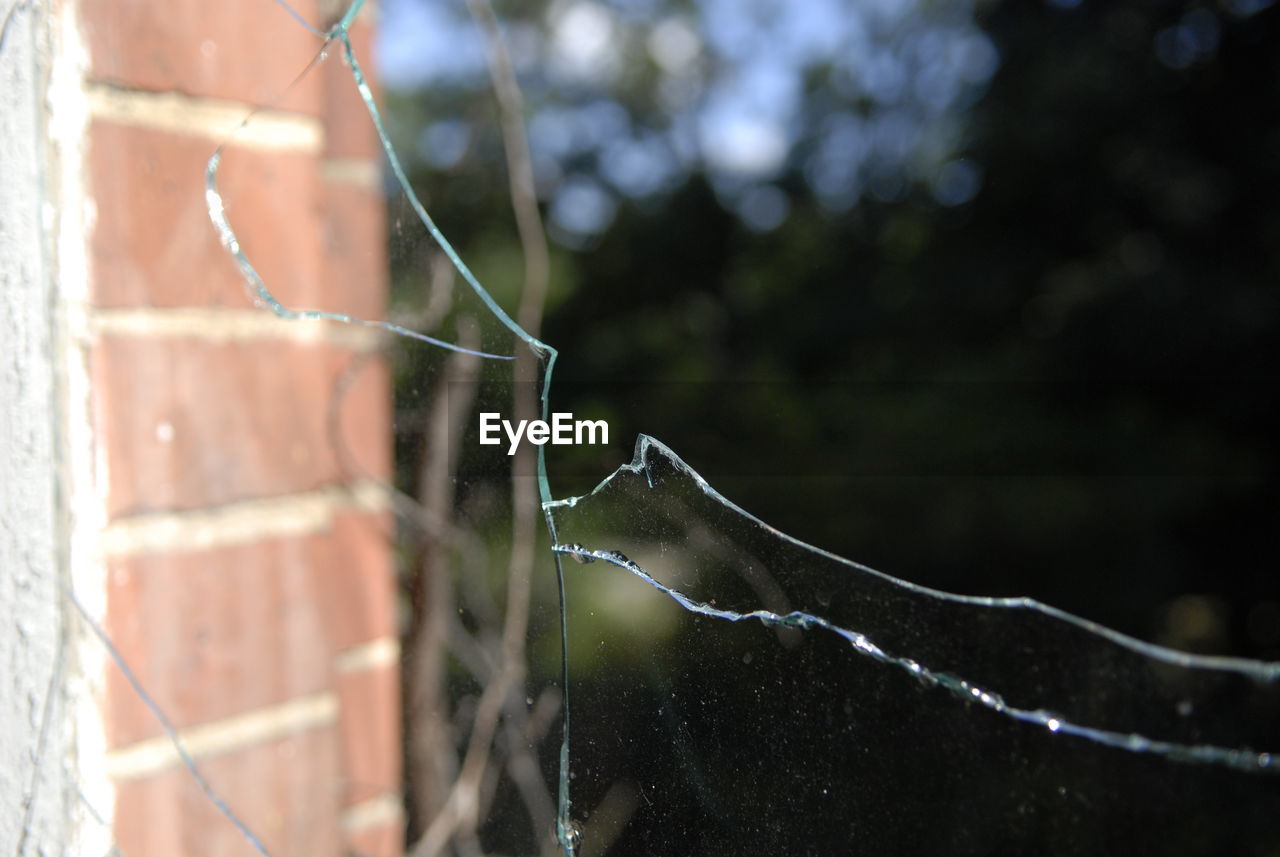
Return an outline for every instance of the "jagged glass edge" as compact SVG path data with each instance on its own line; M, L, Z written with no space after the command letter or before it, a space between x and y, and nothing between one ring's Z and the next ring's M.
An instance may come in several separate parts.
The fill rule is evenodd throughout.
M744 613L720 608L692 598L654 578L649 572L617 551L585 548L581 545L556 543L551 547L556 554L602 560L634 574L690 612L734 622L753 619L770 626L825 630L845 638L859 654L902 669L928 684L940 686L968 702L976 702L1013 719L1122 750L1159 755L1178 761L1221 765L1235 770L1280 774L1280 757L1273 753L1203 744L1185 744L1083 725L1045 709L1026 709L1008 704L997 690L983 688L950 673L934 670L907 657L887 653L860 631L844 628L820 616L801 611L779 614L762 608ZM911 583L807 543L776 529L723 496L669 447L651 436L638 435L632 461L619 467L588 493L543 504L549 516L600 494L622 474L644 475L650 487L655 487L647 457L652 450L661 454L682 474L691 479L707 497L784 542L845 566L855 573L869 574L914 594L965 605L1037 612L1052 620L1073 625L1090 634L1154 660L1189 669L1236 673L1263 684L1280 681L1280 663L1233 657L1197 655L1150 643L1027 597L991 597L956 594Z
M560 556L583 551L559 543L553 513L598 493L624 471L644 472L646 453L657 448L710 498L785 541L862 573L869 573L911 592L958 603L1035 611L1151 658L1182 667L1233 672L1264 682L1280 680L1280 662L1194 655L1151 644L1029 598L995 598L958 595L910 583L804 542L778 530L726 499L663 443L645 434L638 437L633 462L621 466L588 494L555 501L551 496L543 446L537 449L537 480L544 519L553 547L561 617L563 719L559 766L557 839L566 857L574 855L578 844L569 795L569 744L568 649L564 574ZM1202 745L1182 745L1073 724L1042 710L1014 709L995 694L943 672L934 672L906 658L887 655L862 634L839 627L818 616L796 612L784 616L761 610L739 615L700 603L661 583L623 556L607 551L589 551L590 555L631 571L691 611L732 621L750 618L797 628L823 628L847 638L858 652L901 667L926 680L1020 720L1131 751L1158 753L1174 758L1213 763L1248 770L1277 771L1272 754ZM543 382L539 397L544 421L549 413L551 380L559 352L527 332L507 314L482 285L435 224L411 186L392 145L350 41L349 28L366 0L354 0L340 20L325 33L312 27L282 0L276 0L308 29L325 39L317 60L334 40L341 44L353 78L375 128L396 182L425 228L476 295L504 326L524 342L543 363ZM512 356L477 352L388 323L329 313L286 308L275 299L241 249L227 219L215 180L223 146L218 146L206 169L206 199L210 217L225 248L234 258L252 294L278 316L291 319L314 318L381 328L449 350L464 351L489 359L511 360Z
M405 194L418 219L483 304L509 330L528 346L542 364L543 380L539 396L543 421L549 417L550 388L559 351L525 331L498 303L482 285L435 223L412 187L391 142L371 90L350 42L349 29L366 0L354 0L339 21L324 33L313 27L283 0L275 0L308 29L325 39L317 55L298 76L298 80L323 58L331 43L338 40L361 98L374 125L382 149L400 190ZM367 320L336 313L288 309L275 298L245 255L227 219L223 200L217 188L217 172L225 143L217 147L206 167L206 205L212 222L226 251L233 257L252 296L278 316L287 319L321 319L379 328L445 349L469 353L488 359L512 360L512 356L478 352L386 322ZM563 720L559 765L557 839L566 857L573 857L579 845L575 826L572 821L568 787L570 710L568 692L568 651L564 575L559 554L553 554L558 592L561 623ZM552 544L557 541L554 522L546 508L551 499L543 446L537 449L537 482L546 525ZM241 124L241 129L257 113L255 109Z

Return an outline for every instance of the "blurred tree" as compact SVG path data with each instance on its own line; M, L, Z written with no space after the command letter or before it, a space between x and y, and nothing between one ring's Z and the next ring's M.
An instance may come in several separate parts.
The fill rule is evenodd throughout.
M525 91L538 182L557 245L545 337L562 351L557 409L607 413L624 444L640 430L662 438L745 508L793 534L917 582L973 593L1029 594L1141 636L1191 648L1280 658L1280 635L1263 619L1280 599L1269 534L1275 512L1280 242L1279 12L1260 0L1214 4L1092 3L876 4L617 1L519 4L504 23ZM418 143L415 172L440 220L498 295L513 306L519 266L491 100L464 21L431 20L452 49L434 59L420 46L417 63L395 61L395 29L417 14L388 1L387 61L399 137ZM551 460L557 494L579 493L620 463L618 451L574 450ZM1215 619L1190 630L1176 621L1185 597L1199 598Z
M1025 594L1138 636L1190 650L1280 658L1280 589L1269 538L1280 495L1277 479L1280 228L1280 12L1264 0L1163 4L1141 0L959 3L744 0L557 2L499 7L526 103L537 188L555 245L543 338L561 350L553 407L610 419L614 446L549 450L552 485L558 496L584 492L624 461L637 431L660 437L734 501L785 532L918 583L971 594ZM514 309L523 272L483 48L461 6L386 0L381 51L398 143L438 220L501 303ZM420 352L409 349L398 370L402 472L423 473L421 430ZM393 234L400 309L423 312L420 275L434 252L415 230ZM461 622L485 642L476 577L502 575L503 562L479 558L460 579ZM530 684L554 681L554 616L536 609ZM498 787L488 846L507 847L524 817L508 786ZM457 479L459 520L502 507L491 482ZM449 690L462 717L473 682L456 669ZM490 522L475 541L499 555L506 528ZM594 728L619 729L609 711L590 710ZM618 681L605 669L583 668L583 683ZM635 686L595 694L621 706ZM690 645L687 665L698 674L700 653ZM550 745L538 754L550 776Z

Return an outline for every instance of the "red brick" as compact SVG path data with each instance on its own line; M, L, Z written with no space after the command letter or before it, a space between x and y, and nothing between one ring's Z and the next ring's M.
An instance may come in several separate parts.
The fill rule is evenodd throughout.
M341 553L328 555L318 566L319 602L326 611L325 623L334 653L379 639L397 634L395 609L396 579L389 548L395 536L394 521L389 513L378 516L344 512L334 516L333 532L344 548Z
M102 307L218 307L247 308L255 305L232 257L223 249L208 216L203 173L215 146L210 140L95 121L90 156L91 183L99 214L92 245L94 256L93 301ZM272 293L287 307L330 311L376 319L384 312L387 275L384 202L378 191L338 185L324 186L319 180L319 157L311 154L259 151L229 146L225 151L218 184L239 242Z
M290 86L319 50L323 41L295 22L279 4L257 0L222 0L216 3L173 2L169 0L130 0L126 3L85 0L79 4L90 55L90 73L93 78L131 88L156 91L175 90L187 94L240 101L319 115L323 88L321 76L313 73ZM291 4L312 24L317 22L316 3L303 0Z
M400 765L399 692L399 669L397 663L378 668L340 675L338 683L342 748L342 766L347 786L344 796L344 805L351 806L389 792L399 792L401 779Z
M155 511L187 509L308 490L368 473L386 475L389 461L389 395L384 363L321 344L272 341L219 343L197 340L106 336L93 350L94 416L108 466L108 513L112 518ZM363 361L339 401L335 385L355 358ZM329 414L335 400L340 403L339 438L332 437Z
M355 857L399 857L404 854L404 827L402 823L393 821L379 826L345 834L346 853Z
M207 211L204 168L216 145L207 139L99 122L93 123L89 178L99 214L92 240L94 264L93 301L103 307L253 307L234 259L222 248ZM370 302L352 302L339 293L326 292L321 249L324 226L318 156L300 153L262 152L228 147L218 176L230 223L246 254L270 289L285 306L351 313Z
M113 559L109 564L108 632L144 687L178 729L245 713L334 687L333 656L353 645L352 639L369 640L394 634L394 583L387 549L390 521L386 515L348 512L336 516L332 531L191 553ZM110 746L118 747L161 734L161 727L117 669L109 669L107 733ZM387 753L397 754L395 694L380 685L370 688L380 702L389 698L390 708L380 714L352 701L351 714L378 733L358 740L343 733L344 747L355 741L379 763Z
M374 124L360 95L340 45L335 44L324 63L326 154L336 157L349 157L378 160L381 150ZM365 21L358 20L350 29L352 46L357 60L377 99L378 92L371 72L373 67L373 35L371 26Z
M341 297L346 313L362 318L382 318L386 310L388 260L386 249L385 201L380 192L343 183L328 183L324 190L325 206L325 247L329 263L325 267L329 282L326 293Z
M391 382L386 361L376 352L353 356L353 363L342 362L343 382L337 393L338 418L336 428L338 439L339 471L345 479L379 478L389 482L392 473L391 452ZM332 432L326 424L326 437L331 440Z
M389 515L348 510L335 514L329 530L238 546L109 559L108 632L164 712L181 730L318 693L337 695L339 722L199 762L215 787L275 855L338 855L353 847L377 857L401 854L404 834L399 822L345 835L339 830L343 808L401 788L397 666L338 674L336 654L396 634L396 583L390 548L395 526ZM385 204L376 190L322 181L321 157L378 159L377 139L338 47L294 84L322 44L270 0L227 0L217 4L129 0L77 4L90 55L89 79L121 88L222 99L300 113L319 119L326 132L322 153L265 151L234 143L225 150L219 185L240 244L280 301L290 307L378 318L386 309ZM302 491L390 473L390 393L385 363L330 344L277 341L228 342L136 332L126 336L107 329L91 348L95 439L108 517L193 509ZM209 222L204 195L204 167L216 144L206 136L131 127L99 119L91 123L86 170L97 216L91 247L91 301L97 308L248 308L254 304ZM112 830L120 851L133 857L255 854L253 848L200 791L186 770L177 767L119 787ZM118 670L107 666L105 722L109 746L118 747L163 734L154 718ZM351 31L365 72L371 72L370 26L362 20ZM362 369L350 375L332 421L338 382L357 359ZM294 3L308 20L319 23L316 0Z
M333 728L310 730L285 739L199 761L200 769L217 792L273 855L339 855L343 838L338 828L340 787L337 768L337 741ZM114 834L119 852L130 857L172 857L176 855L217 855L221 857L258 857L251 845L202 793L186 769L175 768L147 779L125 783L118 786Z

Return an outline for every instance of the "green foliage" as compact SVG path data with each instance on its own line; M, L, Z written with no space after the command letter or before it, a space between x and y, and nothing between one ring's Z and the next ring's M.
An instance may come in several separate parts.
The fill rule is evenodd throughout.
M790 213L777 228L759 233L744 225L719 175L696 168L669 191L636 199L616 193L617 214L599 238L555 251L553 297L543 337L561 349L561 410L610 409L616 449L562 458L557 494L579 493L625 458L636 431L660 437L743 506L787 532L920 583L980 594L1028 594L1148 638L1184 643L1167 624L1163 606L1190 592L1214 595L1225 605L1220 628L1204 647L1273 658L1280 652L1248 628L1252 605L1280 600L1270 558L1270 519L1276 507L1280 242L1280 104L1274 96L1280 68L1277 9L1239 18L1204 6L1219 28L1213 49L1170 54L1181 28L1196 24L1186 8L1121 0L1069 9L1010 2L982 5L980 21L999 51L1000 65L985 94L963 113L963 155L981 169L981 189L970 203L942 206L925 180L842 210L830 205L805 170L804 154L829 111L860 104L832 89L830 75L809 71L798 141L782 172L769 181L785 194ZM462 87L405 98L399 124L410 136L428 116L465 115L477 128L466 155L449 170L417 172L440 220L509 308L521 277L496 132L478 121L493 114L487 97ZM562 100L616 98L637 126L662 123L651 95L652 68L641 68L597 94L529 81L531 113ZM558 169L602 178L598 153L569 157Z

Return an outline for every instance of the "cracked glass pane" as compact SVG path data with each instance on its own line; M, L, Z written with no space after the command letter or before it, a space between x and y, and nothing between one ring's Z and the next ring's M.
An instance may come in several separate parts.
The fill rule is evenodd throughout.
M397 508L403 518L409 831L417 853L712 854L841 853L1274 854L1280 846L1280 672L1274 575L1240 571L1263 557L1260 519L1275 509L1269 338L1274 305L1257 283L1267 231L1260 226L1220 303L1202 279L1221 259L1187 254L1186 232L1213 244L1203 211L1254 211L1219 162L1185 166L1157 122L1125 124L1135 101L1103 105L1124 135L1074 142L1075 126L1011 122L1060 84L1064 116L1106 99L1088 61L1097 43L1112 82L1141 73L1212 69L1221 38L1247 56L1276 20L1262 8L1166 21L1133 3L1091 29L1060 2L1028 21L1008 4L942 9L930 4L775 4L553 3L495 22L487 3L439 7L387 1L382 9L393 124L383 132L394 279L389 331L397 334ZM961 499L948 457L1000 455L1029 435L1060 451L1055 473L1085 461L1106 479L1157 447L1196 472L1155 473L1145 491L1095 494L1024 480L977 515ZM482 414L548 419L554 409L610 421L606 449L481 446ZM908 380L1031 383L1035 397L996 394L977 412L956 411L940 393L857 402L804 387ZM1078 26L1067 61L1051 73L1033 59L1049 37ZM241 267L258 299L280 315L366 322L278 305L240 253ZM1223 569L1244 581L1212 592L1214 546L1244 533ZM216 184L210 172L210 213L230 251L242 251ZM784 529L857 557L862 545L901 580L791 537ZM1133 619L1144 599L1160 599L1169 633ZM339 23L326 62L345 62L362 85ZM1068 223L1063 203L1120 199ZM1074 174L1120 176L1076 199ZM591 489L638 433L635 458ZM857 466L864 449L894 463L879 473ZM703 480L673 449L725 473ZM1136 583L1113 592L1104 577L1132 572ZM461 249L455 251L425 211L424 198ZM1075 164L1074 153L1097 150L1099 163ZM976 113L988 97L1005 113Z
M744 854L926 851L951 854L989 853L993 848L1052 854L1151 852L1198 853L1233 842L1247 853L1267 853L1280 835L1277 759L1253 748L1274 747L1280 704L1276 663L1194 656L1142 642L1028 599L963 597L915 586L797 541L731 504L663 444L642 435L633 458L590 493L551 506L567 577L573 731L571 738L571 792L599 852Z

